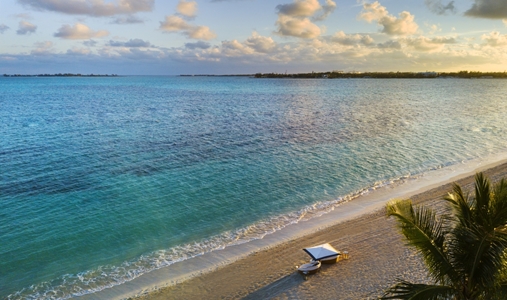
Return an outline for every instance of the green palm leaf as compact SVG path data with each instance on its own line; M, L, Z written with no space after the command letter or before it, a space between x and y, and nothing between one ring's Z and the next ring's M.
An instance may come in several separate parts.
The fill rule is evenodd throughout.
M455 291L452 287L437 285L415 284L407 281L401 280L400 282L389 289L386 292L381 298L386 300L391 299L419 300L432 300L449 299L454 293L455 295Z
M454 277L453 268L444 251L445 236L448 232L445 222L446 218L437 219L435 214L431 209L423 207L413 207L411 200L391 201L387 206L387 215L396 217L398 221L398 225L406 239L408 244L417 248L420 252L428 267L431 276L437 281L447 281L446 276Z
M465 194L461 187L455 184L451 193L443 199L451 205L452 215L443 214L439 219L430 208L413 206L410 200L395 201L387 204L387 215L395 217L398 221L398 225L406 239L408 244L416 248L421 254L427 266L429 274L436 281L435 285L418 284L402 281L387 290L382 299L507 299L507 181L503 179L492 187L489 179L479 172L475 178L475 186L474 195Z

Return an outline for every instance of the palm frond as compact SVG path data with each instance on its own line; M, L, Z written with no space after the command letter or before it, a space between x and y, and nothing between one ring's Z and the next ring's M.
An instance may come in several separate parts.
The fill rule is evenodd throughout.
M452 269L454 269L447 256L444 249L445 236L448 232L445 222L446 218L437 219L435 213L431 209L423 207L414 207L409 199L387 203L387 215L395 217L398 221L398 225L402 233L406 238L408 244L417 248L422 255L432 278L439 282L446 282L458 278Z
M463 226L459 226L453 230L448 245L449 249L448 254L453 265L459 273L461 273L463 278L467 278L467 286L468 290L473 290L476 285L487 287L491 287L495 285L497 280L498 270L501 268L505 258L504 255L507 240L504 236L487 234L479 227L467 228Z
M456 292L452 287L440 285L414 284L404 280L400 280L400 282L388 289L380 299L386 299L384 300L393 299L418 300L429 300L450 299L448 298Z
M475 177L475 203L476 205L473 212L474 218L475 223L482 226L488 226L489 220L489 216L488 214L491 196L489 178L485 177L483 173L477 173Z
M484 296L483 299L494 300L503 300L507 299L507 261L505 260L507 257L507 252L505 253L504 254L504 262L500 268L500 269L497 274L497 279L495 287L486 291Z
M503 179L494 185L493 191L493 198L490 203L490 221L493 228L497 229L506 225L507 223L507 180Z
M472 223L472 208L474 205L475 201L469 197L469 195L464 193L460 185L454 184L453 187L453 192L448 194L444 199L450 203L454 211L455 220L459 222L464 226L469 227Z
M414 284L406 281L401 281L386 291L382 299L468 299L493 300L507 299L507 180L503 179L496 184L491 185L489 179L481 173L477 173L475 179L475 192L473 196L464 192L460 186L455 184L452 191L445 199L451 206L453 210L453 215L444 214L437 218L436 213L429 208L414 206L410 200L397 201L388 203L387 208L387 215L395 217L402 232L408 244L416 248L421 254L428 268L430 275L439 285Z

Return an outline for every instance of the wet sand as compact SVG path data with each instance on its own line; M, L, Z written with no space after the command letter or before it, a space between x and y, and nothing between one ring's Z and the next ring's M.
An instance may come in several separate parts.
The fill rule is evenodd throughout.
M403 237L396 227L395 219L387 219L383 208L313 233L255 253L211 272L190 279L178 284L147 293L136 298L141 300L172 299L376 299L398 278L416 282L423 282L427 280L424 266L420 258L414 250L404 245ZM308 262L310 257L301 249L311 246L328 242L340 251L349 251L350 259L323 266L317 274L308 276L308 280L296 272L296 266ZM449 183L416 195L410 198L417 204L431 205L437 209L443 209L441 198L453 188ZM507 175L507 164L503 163L484 172L493 182ZM474 176L469 176L455 181L467 189L473 188Z

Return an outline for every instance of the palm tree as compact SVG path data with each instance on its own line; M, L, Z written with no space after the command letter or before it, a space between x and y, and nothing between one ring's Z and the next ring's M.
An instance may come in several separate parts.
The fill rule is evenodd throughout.
M433 284L413 283L403 280L386 290L381 299L467 299L507 299L507 181L503 179L492 187L489 180L481 172L475 175L475 196L464 193L461 187L455 183L452 193L443 199L453 208L448 213L438 214L430 208L422 206L413 206L411 200L394 201L387 204L387 215L395 217L408 245L415 247L420 253L426 265Z

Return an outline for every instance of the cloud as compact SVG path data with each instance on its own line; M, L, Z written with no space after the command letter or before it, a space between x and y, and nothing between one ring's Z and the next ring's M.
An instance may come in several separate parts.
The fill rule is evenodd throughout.
M414 21L414 16L406 11L399 13L399 18L396 17L389 14L386 8L380 5L381 4L377 1L373 3L367 3L363 4L363 10L358 17L363 20L369 22L376 21L378 25L382 26L384 28L380 31L389 35L408 35L413 34L417 32L418 26Z
M97 44L97 42L93 40L87 40L89 41L85 41L84 40L83 45L90 47L95 47Z
M24 35L28 34L35 33L37 26L26 21L20 21L19 24L18 30L16 31L18 35Z
M473 5L469 10L465 12L466 16L482 18L498 19L502 19L507 18L507 1L503 0L474 0L475 3Z
M77 22L74 26L68 25L63 25L54 35L55 37L59 37L63 39L73 39L73 40L97 38L103 37L109 35L109 32L104 30L96 31L91 30L88 26Z
M400 50L402 47L401 43L399 41L395 40L388 40L390 41L385 41L387 42L377 44L377 47L380 49L393 49Z
M260 36L257 32L253 32L252 36L245 41L245 45L253 49L257 52L262 53L269 53L274 49L276 48L276 44L272 38L268 37Z
M154 3L154 0L115 0L115 3L107 2L104 0L16 0L22 4L28 6L36 10L43 11L53 11L67 14L86 15L98 17L107 16L111 16L121 14L131 14L141 12L152 11Z
M222 54L229 57L250 56L250 55L254 54L254 50L240 42L236 40L232 40L234 41L222 41Z
M7 30L11 28L9 27L8 26L4 24L0 24L0 34L2 34Z
M435 37L430 39L432 43L439 44L456 44L457 42L456 38L454 37Z
M481 38L485 43L487 45L493 47L502 47L507 45L507 35L502 35L497 31L490 32L492 33L482 35Z
M35 43L35 49L31 51L31 55L47 55L52 53L53 51L52 46L53 48L53 43L50 41L44 41L46 42L41 42Z
M67 55L82 56L90 55L92 51L86 48L81 48L73 47L72 49L68 49L66 53Z
M290 17L291 16L280 15L276 23L278 27L277 33L283 36L290 36L302 38L314 38L318 37L321 33L321 29L307 18L302 19Z
M388 11L385 7L380 5L381 4L377 1L373 3L364 3L363 6L363 10L359 16L359 20L360 19L364 20L370 23L373 21L378 21L385 17L389 15Z
M125 42L115 41L111 40L109 41L109 45L113 47L130 47L134 48L139 47L149 47L152 45L147 41L146 41L139 39L130 39L129 41Z
M278 15L278 18L275 24L278 26L277 34L284 36L290 36L308 39L318 37L322 32L320 28L311 21L321 21L328 17L336 8L336 3L331 0L326 0L326 4L322 5L316 0L294 0L293 3L277 5L276 7ZM322 13L318 15L321 11Z
M190 30L193 26L185 21L184 19L178 16L172 15L170 16L166 16L166 18L164 22L160 22L160 29L164 30L165 31L175 32L180 31Z
M452 13L456 13L456 9L454 5L454 1L450 1L448 4L444 5L441 0L425 0L425 3L428 8L434 13L438 15L445 15L449 12Z
M320 37L313 39L299 39L270 46L269 37L254 34L241 41L235 40L212 46L205 42L199 41L181 47L159 48L140 48L112 47L105 42L102 47L92 51L87 49L73 48L66 52L52 52L52 43L42 44L38 48L40 55L0 55L0 67L7 73L14 73L22 67L26 73L56 73L64 71L78 73L103 73L132 74L132 69L137 74L222 74L282 72L287 71L291 73L305 72L309 70L322 71L336 70L353 71L416 71L426 70L449 71L480 68L485 71L503 71L504 66L498 62L507 60L506 47L493 47L487 46L472 48L456 42L457 38L452 37L420 38L398 38L372 45L364 46L359 37L365 34L335 34L344 44L339 43L330 36ZM268 48L258 46L267 41ZM384 35L371 36L375 38L385 38ZM503 35L498 34L497 39L504 39Z
M362 35L358 34L348 35L343 32L344 31L340 31L336 33L331 37L331 41L335 42L342 45L350 46L360 44L367 45L372 45L374 44L374 40L368 35Z
M453 37L441 37L429 38L421 36L416 38L407 38L402 41L407 45L418 51L425 52L434 52L442 50L446 44L455 44L457 40Z
M272 38L259 35L258 33L254 31L251 36L242 42L237 40L225 41L221 42L220 46L215 46L213 47L206 43L201 42L190 44L186 44L184 52L179 52L184 56L188 55L190 56L187 58L202 61L219 61L222 59L233 59L238 63L244 63L249 65L257 61L266 60L277 61L277 56L278 47Z
M210 40L215 38L216 34L210 30L210 28L206 26L192 26L190 29L185 31L184 34L188 36L189 38L201 40Z
M191 43L185 43L185 48L194 50L195 49L207 49L211 47L211 46L209 43L201 41L197 41L199 42Z
M188 38L202 40L210 40L216 37L216 34L211 31L208 26L198 26L187 23L185 20L178 16L172 15L170 16L166 16L165 22L160 22L160 29L167 32L179 32L187 36Z
M110 23L114 24L118 24L120 25L127 24L134 24L143 23L145 22L141 19L137 18L138 17L131 15L127 15L129 16L122 16L115 19Z
M194 1L190 1L188 2L184 0L180 0L176 8L178 13L184 16L192 18L196 16L197 8L197 3Z
M336 8L336 3L331 0L326 0L326 4L322 6L323 14L320 16L314 17L314 20L319 21L326 19Z
M277 5L276 8L278 10L278 14L294 17L309 17L314 15L317 11L321 9L320 3L316 0L295 0L295 3Z
M442 30L439 26L439 25L434 24L432 25L426 25L428 26L430 30L429 31L430 34L434 34L438 32L441 32Z

